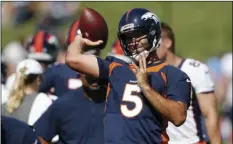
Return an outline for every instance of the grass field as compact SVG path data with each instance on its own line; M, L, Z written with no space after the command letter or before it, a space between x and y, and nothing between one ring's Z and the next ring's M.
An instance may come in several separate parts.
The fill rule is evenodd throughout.
M169 23L173 28L176 35L176 41L177 53L183 56L188 57L192 57L204 61L208 56L212 56L217 54L221 51L232 51L232 6L231 2L81 2L81 8L86 7L93 8L101 13L105 18L109 26L110 37L108 42L107 47L104 51L104 56L108 50L109 51L112 44L116 37L117 31L118 22L122 14L126 11L131 8L137 7L141 7L149 9L158 15L162 21ZM35 25L35 20L28 23L15 29L2 29L2 46L21 35L26 36L32 32ZM72 22L67 22L67 24L61 28L63 30L69 26Z

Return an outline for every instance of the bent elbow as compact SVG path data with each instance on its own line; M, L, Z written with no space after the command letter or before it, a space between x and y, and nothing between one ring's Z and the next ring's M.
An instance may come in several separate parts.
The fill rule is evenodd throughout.
M184 118L176 120L172 123L177 127L181 126L184 122L185 122L186 118L182 119Z
M65 57L65 61L69 68L70 66L71 69L75 69L75 67L79 64L79 60L78 56L75 56L69 53L67 53Z
M187 114L185 113L181 114L173 121L173 124L177 127L181 126L186 120Z
M187 114L187 108L186 104L182 103L184 102L179 102L179 107L175 110L177 111L174 111L173 119L172 123L177 127L181 126L186 120Z

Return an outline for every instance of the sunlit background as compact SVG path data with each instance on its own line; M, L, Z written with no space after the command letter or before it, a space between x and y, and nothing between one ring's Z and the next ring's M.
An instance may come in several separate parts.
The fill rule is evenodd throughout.
M176 39L176 48L177 52L180 56L194 58L208 64L210 67L215 77L216 86L221 85L221 74L217 73L219 63L223 55L229 52L232 53L232 2L2 2L2 10L1 14L2 18L1 24L2 28L1 35L1 48L3 49L9 42L17 41L24 45L27 38L35 32L39 28L43 28L53 33L59 37L60 43L64 43L65 41L67 30L73 21L79 18L79 14L83 8L88 7L93 8L103 15L107 22L109 29L109 40L102 56L106 56L107 52L111 52L111 47L116 38L118 23L121 16L124 12L131 8L140 7L149 9L160 17L161 21L164 21L171 25L175 33ZM232 137L231 123L227 118L228 113L225 110L226 93L221 86L219 86L220 92L217 95L218 99L219 115L221 115L221 129L223 137L226 143L231 143ZM220 78L216 78L217 74Z

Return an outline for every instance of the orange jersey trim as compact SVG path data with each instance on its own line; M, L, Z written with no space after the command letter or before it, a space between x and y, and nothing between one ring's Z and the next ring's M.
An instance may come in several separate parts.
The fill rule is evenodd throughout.
M167 65L166 63L161 63L161 64L147 68L147 72L157 72L163 68L163 67Z
M162 140L161 144L168 144L169 138L166 132L166 129L164 129L161 134Z
M122 66L122 64L114 62L110 64L109 67L109 76L110 76L114 68L118 66ZM108 83L106 97L106 101L108 96L109 95L110 89L110 83Z
M128 17L130 13L132 10L133 9L131 9L127 11L126 18L126 24L128 21Z

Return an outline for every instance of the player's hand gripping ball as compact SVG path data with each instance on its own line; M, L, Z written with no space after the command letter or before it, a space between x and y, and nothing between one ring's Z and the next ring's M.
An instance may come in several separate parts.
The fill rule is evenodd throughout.
M93 42L95 42L99 40L101 40L104 42L97 46L97 47L101 49L103 49L106 45L108 38L108 27L106 22L102 15L100 14L96 11L90 8L85 8L81 14L80 19L80 23L79 27L83 38L87 39Z

